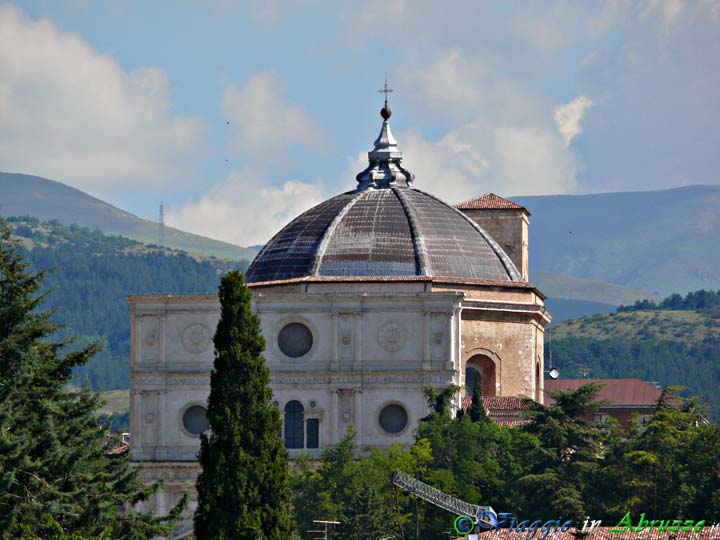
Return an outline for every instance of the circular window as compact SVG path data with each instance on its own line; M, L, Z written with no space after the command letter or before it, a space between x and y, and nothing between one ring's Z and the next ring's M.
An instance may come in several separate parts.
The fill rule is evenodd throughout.
M408 421L408 416L406 411L402 406L395 404L390 404L383 408L380 414L379 421L380 425L384 431L390 434L398 434L404 430Z
M283 327L278 336L278 345L281 351L287 356L293 358L298 358L308 353L312 347L313 341L312 333L307 326L300 323L290 323Z
M185 428L188 432L194 435L198 435L208 430L209 424L205 408L201 406L196 405L188 408L183 415L182 421Z

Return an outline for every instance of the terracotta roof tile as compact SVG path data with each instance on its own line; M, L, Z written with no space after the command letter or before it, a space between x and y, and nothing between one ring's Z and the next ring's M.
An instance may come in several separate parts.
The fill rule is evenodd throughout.
M499 196L493 193L487 193L455 205L456 208L462 210L487 209L493 210L508 209L514 209L523 210L529 213L526 208L514 202Z
M253 288L288 284L303 283L328 282L345 282L349 283L362 282L418 282L481 285L530 289L535 289L534 286L526 282L514 282L469 278L460 278L440 276L328 276L308 276L286 279L247 283L248 287Z
M529 408L529 406L522 397L514 396L490 396L482 398L486 410L496 411L512 411L525 410Z
M105 451L105 455L110 457L114 457L122 455L130 451L130 446L127 442L122 442L117 446L113 448L108 449Z
M651 384L636 378L624 378L620 379L567 379L545 380L545 392L556 390L574 390L585 384L594 383L604 384L598 395L598 399L606 401L611 405L652 406L656 404L662 391ZM545 401L548 406L553 404L554 400L547 395Z
M529 404L526 403L522 397L512 396L491 396L482 398L483 404L489 419L496 424L507 427L513 427L526 425L529 421L523 417L523 411L529 408ZM468 411L472 404L472 397L466 396L462 398L461 404L463 411Z

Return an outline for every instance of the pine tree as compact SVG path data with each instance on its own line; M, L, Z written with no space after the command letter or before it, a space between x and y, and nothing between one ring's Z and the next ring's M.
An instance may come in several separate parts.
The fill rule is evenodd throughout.
M203 470L197 481L198 505L195 515L195 534L198 540L278 540L288 538L293 529L287 452L279 436L281 425L279 410L271 404L270 374L262 354L266 344L261 334L259 318L251 308L251 295L240 272L233 271L223 277L219 290L221 316L214 339L215 358L208 404L209 433L201 436L200 462Z
M104 533L114 538L145 539L171 531L165 520L146 514L123 511L128 506L147 498L154 488L146 488L126 457L112 459L104 454L108 443L108 432L99 423L95 413L101 404L98 396L87 390L74 391L68 388L73 368L83 365L98 351L98 344L92 344L68 353L64 351L72 345L68 340L52 339L59 328L51 322L52 313L40 309L47 295L41 294L43 274L30 271L17 243L11 239L10 230L0 221L0 538L98 537Z
M576 522L581 521L586 515L586 504L593 487L592 483L597 474L602 457L601 442L604 434L599 424L593 421L594 412L601 403L595 400L602 384L587 384L575 390L550 392L550 396L556 401L553 406L547 407L529 400L528 416L532 421L524 430L537 436L540 442L532 457L534 462L531 473L521 478L520 482L527 494L527 511L541 519L549 519L553 516L561 515Z
M392 515L390 509L379 493L379 485L366 480L360 483L355 489L351 495L348 506L348 515L346 521L340 526L340 537L345 538L351 538L355 540L376 540L390 535L392 531Z

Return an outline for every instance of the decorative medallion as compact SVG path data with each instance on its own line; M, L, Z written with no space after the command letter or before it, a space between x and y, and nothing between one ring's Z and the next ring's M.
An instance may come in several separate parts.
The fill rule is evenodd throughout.
M184 329L181 336L182 344L187 351L194 354L198 354L204 352L209 347L211 339L210 332L208 328L204 325L199 323L193 323Z
M150 348L154 347L157 339L157 329L153 329L148 332L148 333L145 340L145 344Z
M396 352L401 350L406 342L407 332L404 326L400 323L391 321L385 324L379 328L377 337L379 345L384 349L390 352Z

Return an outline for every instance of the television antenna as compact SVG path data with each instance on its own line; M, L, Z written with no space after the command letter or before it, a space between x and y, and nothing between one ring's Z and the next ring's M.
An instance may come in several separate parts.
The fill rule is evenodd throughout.
M341 523L337 521L321 520L314 520L312 522L320 525L325 527L321 529L311 530L307 530L308 533L318 534L322 536L313 537L313 540L328 540L328 535L329 525L338 525Z
M162 202L160 203L159 212L159 244L163 253L165 246L165 234L164 211L164 206Z
M590 373L590 369L587 364L576 364L579 373L583 379L586 379Z

